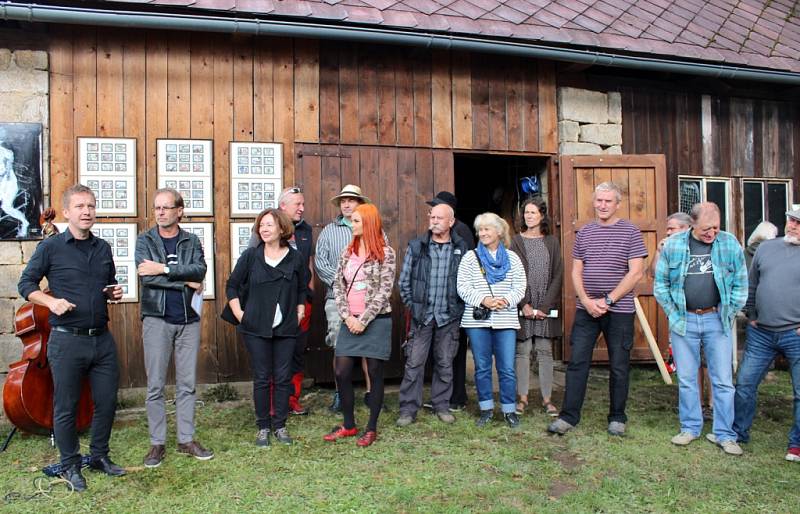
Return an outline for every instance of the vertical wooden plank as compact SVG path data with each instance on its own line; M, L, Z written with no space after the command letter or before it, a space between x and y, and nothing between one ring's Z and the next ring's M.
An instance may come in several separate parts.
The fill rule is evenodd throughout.
M97 135L96 117L97 101L96 78L96 32L92 29L88 28L77 33L74 42L73 66L74 86L73 96L74 100L73 124L76 137ZM73 168L77 165L77 160L72 163Z
M327 199L333 196L322 192L332 182L338 182L338 158L321 158L317 155L310 155L305 151L303 156L297 160L302 164L302 178L304 194L306 201L306 219L314 225L318 224L323 226L328 223L330 219ZM325 173L321 175L321 161L325 162ZM303 148L310 148L305 144Z
M366 50L361 48L358 58L358 110L359 132L359 142L363 145L374 145L378 143L378 117L377 94L377 62L379 58L375 49Z
M379 165L380 193L378 197L378 205L386 234L393 248L398 249L398 245L402 243L399 239L399 206L397 172L397 149L393 148L381 148L378 153Z
M701 95L701 123L702 145L702 167L703 175L718 175L719 165L718 161L715 157L713 107L710 95Z
M61 213L61 193L76 181L75 150L73 107L74 98L73 93L73 37L71 29L59 28L49 47L50 65L50 112L51 120L60 120L49 125L50 137L50 154L49 183L50 206L55 208L58 214L57 219L63 219Z
M415 153L413 149L401 149L398 152L397 166L398 188L398 200L399 234L400 242L408 242L417 235L417 218L425 216L424 204L418 204L416 190ZM404 252L405 247L395 249Z
M472 63L471 95L472 109L472 147L475 149L489 149L489 74L485 62L481 61Z
M539 131L539 138L538 151L549 153L557 153L558 146L557 129L556 98L556 82L555 63L548 61L540 61L537 63L538 95L538 106L537 113L539 117L538 123Z
M319 63L319 44L318 40L297 39L295 43L294 65L295 69L294 97L295 103L295 141L319 142L319 80L320 76Z
M471 89L471 62L469 53L458 53L453 56L452 70L453 106L453 147L469 149L472 147L472 112Z
M319 102L320 106L319 121L320 142L327 143L335 143L340 141L340 124L339 53L339 46L327 41L319 50L320 54L319 71Z
M359 167L359 182L364 194L376 202L380 197L380 191L381 187L380 183L379 162L379 148L372 148L362 147L358 149Z
M255 141L265 141L270 142L274 140L274 118L273 95L273 64L272 49L268 39L255 38L255 43L253 73L253 103L254 133L253 137Z
M414 145L414 101L413 82L414 72L411 59L407 58L400 58L396 61L395 76L396 114L397 136L397 144L401 146L410 146Z
M395 91L395 64L398 58L396 49L387 49L383 59L378 60L377 65L377 93L378 115L378 142L382 145L396 145L397 141Z
M508 65L506 59L494 59L489 68L489 148L495 150L508 150L508 138L506 120L506 95L505 74L503 70Z
M339 86L340 102L339 111L342 143L353 144L359 142L359 115L358 108L359 104L358 89L358 48L351 44L341 44L339 58Z
M537 61L525 60L523 70L522 68L523 78L522 109L523 149L529 151L539 151L540 147L539 136L539 94L538 65ZM627 127L624 123L622 127Z
M648 216L648 209L647 205L648 201L647 180L646 175L648 170L639 168L629 169L629 192L630 220L635 223L649 221L654 218Z
M453 152L449 150L433 150L434 174L434 182L433 187L435 192L442 191L454 191L455 186L454 181L454 163Z
M620 217L629 219L630 217L629 194L630 196L628 173L628 168L613 168L611 171L611 181L621 189L622 193L622 200L619 208L617 212Z
M580 223L592 220L596 217L592 203L592 197L595 185L594 178L594 170L591 168L575 168L575 212L576 216L575 220ZM571 220L564 218L563 223L568 224ZM569 225L569 229L574 228ZM567 200L563 197L562 200Z
M763 177L778 177L779 135L779 126L778 122L779 116L779 103L772 101L764 101L764 115L762 121L762 136L763 146L762 160Z
M191 109L191 138L208 139L213 138L214 109L213 86L214 74L213 76L214 53L205 34L192 34L190 65L191 70L190 81ZM218 144L227 144L227 141L216 143Z
M434 189L434 177L433 151L425 149L417 149L415 158L416 166L416 183L417 187L416 196L416 205L424 211L422 212L427 212L425 202L434 196L436 192ZM416 232L420 234L425 232L428 227L427 217L420 214L417 218L417 223Z
M604 168L598 167L594 169L594 187L602 183L606 182L611 181L611 168Z
M190 50L188 38L183 34L175 34L168 35L167 78L168 98L167 112L168 136L174 138L189 138L191 133L190 84Z
M341 180L341 188L348 184L353 184L358 185L360 180L360 161L358 147L352 146L346 147L339 147L339 153L341 160L340 166ZM337 189L332 196L339 193L341 189Z
M753 159L753 101L749 99L731 98L731 139L737 143L732 145L731 173L735 176L746 176L750 177L754 176Z
M294 183L294 122L295 118L294 107L294 75L293 70L294 54L292 41L287 39L276 39L273 44L273 50L274 66L273 70L274 98L274 137L276 141L283 143L284 183L289 184Z
M694 93L686 93L687 101L687 108L685 118L688 125L688 133L686 139L686 143L689 148L689 155L688 162L684 169L691 170L699 170L703 169L703 141L701 120L702 116L701 95ZM670 180L667 187L676 187ZM677 199L677 194L672 194L668 197Z
M433 147L452 147L452 110L450 68L450 56L448 51L434 51L432 55L431 90L432 127Z
M233 41L233 110L234 130L233 141L253 141L254 123L254 111L253 96L254 92L253 75L254 65L252 39L244 37L236 37ZM227 141L217 143L227 145Z
M793 178L793 172L794 156L800 149L794 147L793 135L792 132L797 127L796 123L797 119L793 117L792 109L793 105L787 102L780 102L779 116L778 120L779 128L779 141L778 145L780 152L778 166L778 176L784 178Z
M96 78L97 88L97 135L101 137L119 137L123 132L123 52L121 39L113 33L111 29L98 29L97 74Z
M146 70L146 102L147 114L145 120L145 154L146 158L143 163L146 167L145 178L146 190L149 194L157 188L157 156L156 139L166 137L168 128L167 113L168 98L167 75L167 55L168 49L166 40L160 32L148 32L146 36L147 41L145 66ZM147 215L151 216L148 208Z
M320 215L320 224L324 226L340 214L339 206L331 204L330 199L337 195L345 184L350 183L358 183L357 178L350 182L345 182L342 177L342 167L347 163L351 165L358 163L357 154L353 156L343 157L339 155L323 156L321 162L321 175L320 184L316 186L319 191L321 204ZM310 166L313 173L309 175L312 181L320 174L319 165L312 162ZM357 175L357 169L353 170Z
M415 62L413 79L414 83L414 142L416 147L430 147L432 140L431 105L431 63L429 55L424 55Z
M754 100L753 111L753 171L755 177L763 177L763 100Z
M505 79L506 89L506 113L508 140L508 149L514 151L524 151L523 102L523 69L524 61L515 59L505 68L506 75Z

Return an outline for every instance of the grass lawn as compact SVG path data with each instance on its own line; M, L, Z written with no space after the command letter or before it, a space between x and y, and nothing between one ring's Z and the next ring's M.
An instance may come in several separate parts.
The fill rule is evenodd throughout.
M789 374L775 371L774 379L762 385L758 416L743 458L727 456L703 438L682 449L671 445L668 439L677 432L676 387L662 385L656 371L638 368L633 372L628 412L628 436L618 439L606 435L607 380L593 371L581 426L563 438L544 433L549 418L539 411L525 414L521 429L513 432L498 420L482 431L474 427L475 411L460 414L454 426L445 426L428 413L420 413L416 423L404 429L396 429L397 394L387 396L388 413L381 415L378 441L368 449L357 448L353 438L332 445L321 438L338 420L326 412L329 391L310 392L306 402L315 412L304 418L291 418L288 427L297 444L259 449L254 446L254 420L251 402L208 404L198 410L198 440L217 451L213 461L202 462L174 453L174 424L171 418L167 458L159 469L144 469L140 463L149 446L144 413L121 413L112 436L112 459L129 469L127 477L111 478L85 470L89 491L65 497L62 485L52 491L56 499L7 497L11 491L28 497L42 466L58 459L45 437L16 436L8 451L0 456L0 509L4 512L134 512L138 513L195 512L478 512L798 512L800 508L800 465L782 460L793 411ZM356 420L363 424L368 412L360 405Z

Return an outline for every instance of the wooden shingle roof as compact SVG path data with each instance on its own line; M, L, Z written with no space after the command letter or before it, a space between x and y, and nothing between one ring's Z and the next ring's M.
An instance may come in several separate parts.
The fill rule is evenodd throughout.
M253 15L263 18L301 18L305 21L365 26L535 42L582 48L650 55L665 58L692 59L736 65L800 72L800 2L795 0L436 0L105 0L106 8L123 8L122 3L136 4L138 9L151 10L182 7L188 12L215 11L236 15Z

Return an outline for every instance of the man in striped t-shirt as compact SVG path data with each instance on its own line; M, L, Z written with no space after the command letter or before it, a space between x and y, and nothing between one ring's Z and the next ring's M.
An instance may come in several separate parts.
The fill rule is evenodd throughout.
M578 230L574 247L572 278L578 302L571 334L572 351L566 375L566 385L563 406L558 418L548 428L549 432L563 435L578 424L585 395L592 355L598 335L602 332L608 348L610 371L610 401L608 433L612 435L624 436L626 420L625 409L628 393L630 351L633 343L634 299L632 290L642 276L647 253L639 228L616 215L622 198L620 188L610 181L597 185L593 195L593 205L597 219Z

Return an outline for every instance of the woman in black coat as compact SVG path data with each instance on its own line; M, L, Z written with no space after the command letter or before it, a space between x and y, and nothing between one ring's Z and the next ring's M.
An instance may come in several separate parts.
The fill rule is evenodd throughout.
M269 446L271 429L279 442L286 444L293 443L286 428L291 374L290 369L298 328L298 320L303 318L307 281L301 255L289 245L294 229L291 219L279 209L268 209L261 212L256 220L254 228L262 239L258 246L246 250L239 259L227 283L226 292L233 315L239 322L237 328L250 354L253 378L253 396L258 430L256 438L256 446ZM270 381L274 388L270 395Z

